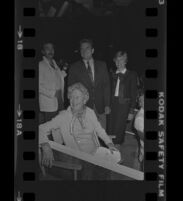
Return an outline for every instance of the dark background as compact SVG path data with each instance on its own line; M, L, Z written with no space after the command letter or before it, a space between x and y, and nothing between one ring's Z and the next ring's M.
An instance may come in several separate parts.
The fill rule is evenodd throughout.
M166 25L165 6L158 6L158 1L154 0L135 0L127 7L123 7L111 17L95 17L88 19L83 17L81 20L76 20L68 22L63 19L54 18L23 17L23 7L35 7L37 0L26 1L24 0L17 0L16 5L17 10L15 21L15 33L19 24L24 28L36 28L36 37L24 38L24 47L36 49L36 58L24 58L21 52L16 52L15 56L17 60L14 76L20 81L15 85L16 91L16 97L20 97L17 103L20 103L23 110L35 110L38 115L38 63L41 59L41 45L45 40L52 41L56 47L56 59L64 58L70 63L78 59L79 55L74 53L78 45L79 39L86 37L93 37L95 44L95 57L107 61L111 60L112 56L108 57L118 46L128 50L129 56L129 63L128 68L133 69L140 73L144 74L145 69L158 69L158 77L155 79L146 79L145 85L145 89L154 89L165 90L164 81L166 72L163 67L166 63L164 56L165 52L163 43L166 43L165 31ZM38 133L37 129L38 121L38 117L36 114L36 118L32 120L23 120L23 131L36 131L36 137L34 140L24 141L23 136L19 136L17 145L18 149L17 170L14 174L14 192L16 196L19 190L22 196L23 192L35 193L36 200L60 201L61 199L65 201L84 201L103 200L146 201L146 193L158 193L158 181L120 181L100 182L96 181L90 182L56 182L52 181L44 182L39 181L38 175L39 171L38 160L38 156L35 161L23 161L23 151L35 151L37 156ZM153 172L162 173L157 165L157 161L145 161L145 172ZM159 52L159 57L155 59L146 59L144 53L146 48L158 48ZM24 100L22 94L22 89L34 89L36 92L36 99L30 100ZM149 39L145 38L145 28L154 28L158 28L159 34L158 38ZM154 18L145 16L145 8L158 7L159 16ZM23 69L34 69L37 77L29 79L23 79L22 75ZM145 140L145 151L156 151L158 143L156 139L154 142ZM23 181L23 172L35 172L36 176L35 180L31 181ZM145 123L146 130L158 130L157 122L147 120ZM146 100L145 108L152 110L157 108L152 104L152 100ZM12 106L17 104L8 104L8 109ZM9 161L13 161L10 157L6 157ZM6 169L11 166L5 165ZM7 75L11 74L9 69ZM12 110L8 114L12 115ZM107 47L112 44L111 48ZM104 50L100 52L100 48ZM7 61L11 61L8 57ZM171 51L171 54L176 51ZM13 98L8 99L13 101ZM14 141L13 143L10 147L14 145Z
M39 52L37 52L37 60L41 60L41 46L44 42L51 41L55 46L55 58L58 62L61 58L69 63L69 64L80 59L80 55L78 51L79 45L79 41L83 38L91 38L94 42L94 46L95 50L94 57L97 59L103 60L107 62L108 69L113 68L114 64L112 60L115 51L119 49L126 50L128 54L128 68L136 71L140 76L143 75L144 69L144 45L143 41L145 37L145 32L144 28L145 24L144 11L144 7L137 0L133 0L128 6L119 6L113 9L113 15L107 16L94 16L84 12L74 18L37 18L39 24L37 33L39 47L38 48Z

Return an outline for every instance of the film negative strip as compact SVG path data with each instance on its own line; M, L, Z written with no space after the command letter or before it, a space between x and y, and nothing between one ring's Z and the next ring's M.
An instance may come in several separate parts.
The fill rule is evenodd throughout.
M64 200L68 201L99 200L160 201L166 200L166 48L166 11L167 3L163 0L113 0L109 1L99 0L34 0L30 1L16 0L15 7L15 37L16 41L15 50L15 160L14 168L15 182L14 192L15 200L20 201Z

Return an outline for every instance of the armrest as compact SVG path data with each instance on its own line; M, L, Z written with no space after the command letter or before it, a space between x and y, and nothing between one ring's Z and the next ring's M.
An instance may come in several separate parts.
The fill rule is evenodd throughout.
M81 170L82 168L82 166L78 164L69 163L65 162L57 161L53 161L53 166L67 169L76 170Z
M107 135L109 136L111 140L116 138L116 136L114 135Z

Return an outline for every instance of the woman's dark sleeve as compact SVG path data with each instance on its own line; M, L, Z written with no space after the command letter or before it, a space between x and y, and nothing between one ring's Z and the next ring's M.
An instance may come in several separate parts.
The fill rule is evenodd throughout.
M109 72L108 72L106 64L104 62L104 72L103 76L104 80L103 84L104 92L104 99L105 107L108 106L109 108L110 104L111 89L110 79L109 76Z
M137 73L135 72L133 72L131 78L131 106L130 110L131 112L135 109L136 103L137 94L138 90L137 85Z

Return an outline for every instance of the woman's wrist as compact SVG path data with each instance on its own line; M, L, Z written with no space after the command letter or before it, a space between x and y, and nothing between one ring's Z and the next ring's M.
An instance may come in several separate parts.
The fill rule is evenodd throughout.
M108 147L114 146L113 142L110 142L108 143L107 144Z
M44 143L43 144L42 142L41 147L43 150L44 151L50 149L51 149L51 148L48 142Z

